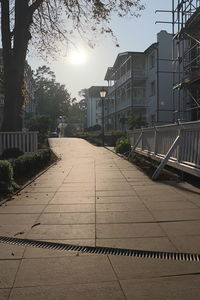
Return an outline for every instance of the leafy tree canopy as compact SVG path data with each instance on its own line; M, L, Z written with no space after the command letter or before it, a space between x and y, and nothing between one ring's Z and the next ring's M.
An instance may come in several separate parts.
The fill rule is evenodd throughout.
M81 123L83 124L86 112L86 104L85 99L84 99L80 101L78 103L74 97L71 102L69 107L68 122L73 123Z
M49 67L43 66L36 69L35 79L36 89L35 96L37 104L37 112L41 115L48 115L50 119L52 129L54 129L56 125L56 119L60 116L67 116L69 112L70 100L71 100L70 95L66 89L65 85L62 85L55 80L55 74L51 71Z
M143 127L147 125L147 124L142 118L140 115L133 113L129 118L127 122L129 126L129 129L135 129Z

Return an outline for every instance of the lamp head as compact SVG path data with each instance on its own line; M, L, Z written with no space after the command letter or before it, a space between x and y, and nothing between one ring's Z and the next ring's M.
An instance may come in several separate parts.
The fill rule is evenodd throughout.
M100 96L101 98L105 98L107 93L107 92L103 87L100 91Z

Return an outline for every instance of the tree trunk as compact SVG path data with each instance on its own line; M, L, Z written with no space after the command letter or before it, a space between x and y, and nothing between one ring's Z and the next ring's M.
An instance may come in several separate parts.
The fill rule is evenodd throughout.
M29 28L31 21L31 15L29 11L28 2L27 0L15 0L15 24L13 34L13 46L11 40L11 34L9 26L9 6L5 3L10 1L1 1L2 23L2 39L3 49L4 71L4 85L5 95L4 114L4 118L2 126L2 131L20 131L22 128L22 123L23 113L22 109L24 101L23 91L24 83L24 74L26 54L29 40L31 38Z
M24 100L23 93L22 95L23 81L23 71L19 73L18 67L17 66L17 62L12 64L11 64L10 68L7 70L7 74L6 74L4 86L5 92L4 116L2 127L2 131L21 131L22 127L22 123L23 115L22 108Z

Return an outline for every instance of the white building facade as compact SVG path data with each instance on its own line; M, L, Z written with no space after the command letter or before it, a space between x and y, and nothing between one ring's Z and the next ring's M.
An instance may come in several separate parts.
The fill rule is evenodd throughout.
M105 122L107 129L111 129L122 130L128 128L127 121L133 113L134 114L139 116L150 126L158 124L165 124L173 122L173 110L172 91L173 87L172 62L172 35L163 30L157 34L157 42L151 45L148 49L143 52L128 52L120 53L117 57L113 67L108 68L104 79L108 82L108 93L106 101L105 114Z
M103 88L107 89L107 87L97 86L93 86L88 89L85 89L85 96L87 111L87 128L91 127L95 125L102 125L102 108L100 96L100 92L102 89Z

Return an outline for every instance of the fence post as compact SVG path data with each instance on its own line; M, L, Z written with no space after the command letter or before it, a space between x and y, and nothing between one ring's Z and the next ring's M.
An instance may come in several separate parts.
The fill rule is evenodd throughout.
M169 159L175 148L178 146L179 142L180 136L178 135L175 140L174 142L167 153L164 159L163 159L154 173L152 177L152 180L156 180L159 175L161 171L164 167Z
M181 162L182 160L182 154L183 140L182 132L181 127L178 132L178 134L180 137L178 148L177 158L177 162Z
M156 156L157 152L157 144L158 146L157 141L157 129L155 125L154 129L155 127L154 138L154 153Z
M129 154L127 158L128 159L129 159L135 150L140 141L141 141L143 135L142 132L143 134L142 130L136 142L133 146L130 153Z

